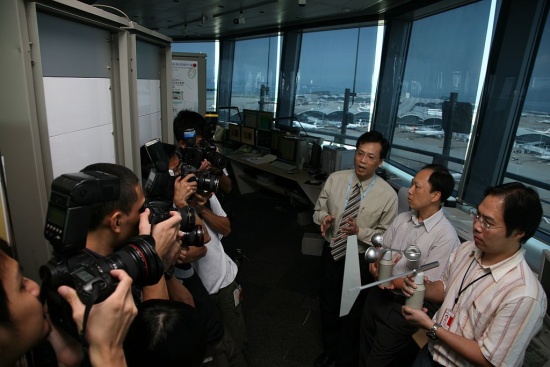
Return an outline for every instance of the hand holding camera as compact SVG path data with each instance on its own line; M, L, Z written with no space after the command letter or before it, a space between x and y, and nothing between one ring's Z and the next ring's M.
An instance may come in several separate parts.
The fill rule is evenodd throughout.
M156 245L155 248L163 263L165 272L173 264L174 252L181 247L181 243L178 239L178 234L180 231L180 224L182 220L182 217L180 213L176 211L169 211L170 218L153 225L151 234L155 240ZM141 217L140 222L141 224Z
M174 202L177 207L180 208L188 205L189 198L197 191L197 185L196 176L193 174L189 174L185 176L180 176L176 179L174 187Z
M119 281L115 291L104 301L93 306L88 317L87 327L84 336L89 344L89 354L92 365L110 365L115 361L125 361L122 346L128 330L137 313L137 309L135 305L131 291L132 279L124 270L113 270L109 273ZM59 294L69 303L73 311L73 317L79 331L82 331L85 306L81 301L76 291L68 286L61 286L58 290Z

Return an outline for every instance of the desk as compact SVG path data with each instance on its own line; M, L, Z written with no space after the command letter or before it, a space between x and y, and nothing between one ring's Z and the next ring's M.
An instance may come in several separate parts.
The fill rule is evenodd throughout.
M306 184L306 182L314 178L305 170L300 170L296 169L291 173L272 166L268 163L256 164L246 160L246 158L254 157L254 154L235 151L226 151L224 148L219 151L226 156L231 163L232 168L240 193L244 194L258 191L261 187L296 199L309 206L313 206L316 202L323 184L319 185ZM253 168L257 173L257 177L248 174Z

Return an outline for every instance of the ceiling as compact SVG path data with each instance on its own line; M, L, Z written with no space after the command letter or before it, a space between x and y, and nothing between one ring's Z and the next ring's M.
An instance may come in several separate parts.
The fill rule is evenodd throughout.
M159 32L176 40L210 40L245 36L297 28L325 27L338 23L353 23L378 20L385 13L413 2L413 0L220 0L83 0L81 1L117 15L125 15L131 20L145 27Z

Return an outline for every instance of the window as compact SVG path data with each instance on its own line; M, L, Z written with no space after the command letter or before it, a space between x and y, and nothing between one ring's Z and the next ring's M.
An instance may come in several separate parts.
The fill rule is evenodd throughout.
M242 113L242 109L269 111L273 113L276 109L276 104L278 73L280 61L281 44L282 38L278 36L236 41L235 45L231 97L231 106L236 106ZM230 121L240 121L236 115L238 111L231 111Z
M377 77L375 73L375 63L377 59L377 37L382 27L366 27L303 33L294 110L294 115L309 135L321 136L327 140L354 145L358 136L369 130L371 119L371 104L374 98L375 84ZM349 104L344 106L346 88L356 96L348 96ZM347 111L347 126L342 130L343 115Z
M401 88L390 157L391 163L397 164L410 172L416 172L428 163L440 163L448 166L458 184L462 173L479 96L480 85L485 67L484 57L488 50L492 25L491 1L486 0L414 21L412 25L404 75Z
M206 61L206 111L216 111L216 105L217 84L218 76L219 52L219 42L215 42L198 42L176 43L172 43L172 52L201 53L207 54Z
M547 18L546 23L537 54L518 127L515 138L513 150L507 165L506 181L521 181L529 185L537 187L542 203L544 214L540 229L550 234L550 60L550 19Z

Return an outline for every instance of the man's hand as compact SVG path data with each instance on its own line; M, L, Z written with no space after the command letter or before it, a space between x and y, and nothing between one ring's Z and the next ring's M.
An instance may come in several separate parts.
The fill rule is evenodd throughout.
M342 227L341 228L342 233L346 234L348 236L353 235L357 235L359 232L359 227L357 226L355 218L351 217L347 217L349 218L345 218L342 222L344 226Z
M179 208L187 206L187 202L192 195L197 191L197 183L196 178L195 174L190 173L184 177L178 177L174 184L174 198L173 198L175 205ZM195 178L192 182L188 181L193 178Z
M208 170L212 167L210 162L208 160L204 159L201 163L200 167L198 168L198 172L204 172Z
M326 215L323 219L323 220L320 227L322 236L326 238L326 231L329 230L333 223L335 219L335 217L331 215Z
M411 297L414 293L417 287L416 283L414 281L414 277L416 277L412 274L410 274L404 278L404 281L401 289L403 294L407 297Z
M47 338L55 352L57 361L59 366L67 367L72 366L80 366L84 356L81 344L74 338L61 329L58 329L55 324L51 322L47 308L47 304L45 307L45 315L50 325L50 332Z
M427 308L423 308L423 310L419 310L411 307L406 306L402 306L402 314L407 321L413 326L417 326L425 330L429 330L433 326L433 322L431 318L427 314Z
M89 354L93 366L126 366L123 348L123 343L129 328L137 313L137 309L134 302L131 291L132 280L125 271L120 270L111 270L110 274L120 281L115 290L105 301L93 305L88 318L85 333L85 337L90 345ZM82 330L85 307L80 300L75 290L67 286L61 286L58 290L59 294L71 305L73 312L73 317L79 330Z
M180 239L183 235L179 229L182 218L179 212L174 211L170 211L171 217L153 226L151 234L155 240L155 249L160 258L162 259L166 270L174 263L174 256L181 246L181 241L178 241L178 235Z

